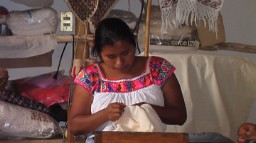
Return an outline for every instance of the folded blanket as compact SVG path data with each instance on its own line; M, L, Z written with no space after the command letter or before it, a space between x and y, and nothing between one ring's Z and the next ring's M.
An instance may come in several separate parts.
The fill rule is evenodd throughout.
M57 47L57 43L56 36L57 35L51 34L47 35L43 35L23 36L4 36L0 38L0 58L6 58L10 59L15 58L26 58L40 55L48 53L55 49Z

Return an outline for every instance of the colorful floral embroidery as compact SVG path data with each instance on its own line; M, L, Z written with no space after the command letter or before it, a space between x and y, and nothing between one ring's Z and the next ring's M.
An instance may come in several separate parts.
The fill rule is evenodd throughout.
M134 91L148 86L153 84L157 84L158 86L162 86L166 79L172 75L175 69L169 62L159 57L151 57L150 60L149 66L146 67L150 68L150 72L139 76L138 78L134 78L134 80L129 79L127 80L118 80L114 81L101 79L100 73L98 68L96 64L93 64L83 69L82 70L77 76L75 80L75 82L81 85L93 94L95 92L121 92L121 93Z

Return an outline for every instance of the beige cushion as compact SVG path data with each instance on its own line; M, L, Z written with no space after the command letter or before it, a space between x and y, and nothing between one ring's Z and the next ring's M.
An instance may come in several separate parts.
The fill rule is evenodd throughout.
M209 27L207 23L205 27L203 20L197 23L197 27L198 35L201 46L202 47L208 46L212 46L216 44L225 42L226 39L225 34L223 21L221 13L218 18L218 32L216 33L212 31L209 31Z

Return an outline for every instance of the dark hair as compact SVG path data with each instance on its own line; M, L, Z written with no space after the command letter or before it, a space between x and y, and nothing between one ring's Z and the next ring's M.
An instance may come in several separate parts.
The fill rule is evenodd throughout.
M99 57L102 50L102 47L108 45L113 45L117 42L122 40L126 40L131 43L135 47L136 45L135 38L131 30L127 24L122 20L118 18L106 18L102 20L98 25L95 32L94 45L92 50L92 54L95 55L99 55Z

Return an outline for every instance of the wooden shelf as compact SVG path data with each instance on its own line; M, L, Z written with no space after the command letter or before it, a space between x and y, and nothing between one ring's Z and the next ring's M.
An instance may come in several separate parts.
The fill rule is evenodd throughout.
M57 40L58 43L71 42L73 41L73 36L71 35L58 35L56 36ZM89 42L90 42L94 40L94 36L92 34L90 35L86 35L88 36L82 35L80 36L76 35L74 36L74 40L77 41L83 41L84 42L86 40ZM86 39L85 38L86 36Z
M253 53L256 53L256 46L254 45L250 45L238 43L230 43L226 42L228 43L223 43L217 44L213 46L199 47L200 50L214 51L221 50L238 51L239 52Z

